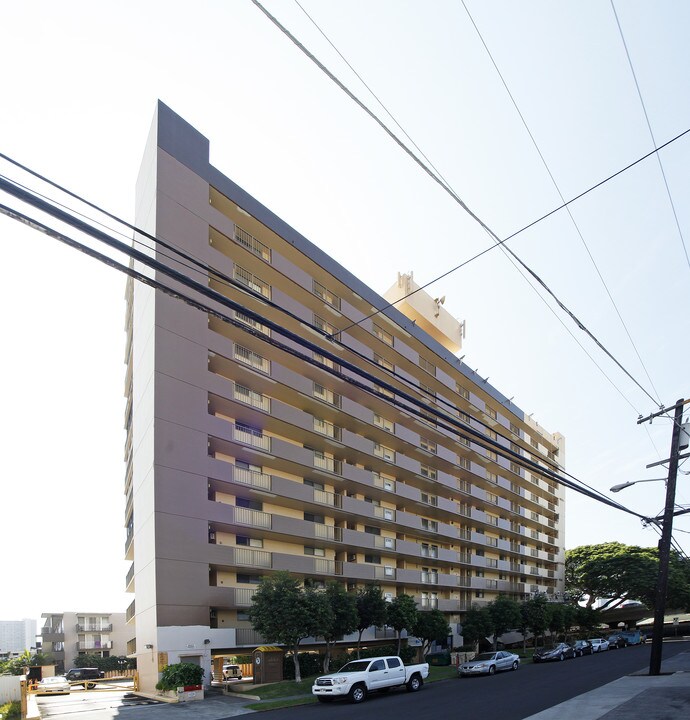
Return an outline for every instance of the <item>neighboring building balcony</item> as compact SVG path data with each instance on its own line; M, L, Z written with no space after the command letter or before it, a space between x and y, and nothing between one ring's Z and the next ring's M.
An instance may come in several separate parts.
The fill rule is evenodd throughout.
M112 624L107 624L101 625L97 624L93 625L87 624L76 624L76 631L79 633L87 633L112 632L113 627Z
M44 626L41 630L41 635L44 642L57 642L64 641L64 632L63 628L57 628L48 626Z
M126 611L125 621L130 622L134 617L136 612L135 607L135 601L133 600L128 607Z
M134 592L134 564L133 562L128 571L126 576L126 580L125 584L126 592Z
M236 644L239 646L250 646L255 647L265 645L266 641L259 633L252 628L235 628L235 632Z
M132 656L136 654L136 638L134 638L127 641L127 649L126 651L128 656Z
M77 651L101 650L109 650L113 648L113 641L92 641L80 641L76 643Z
M252 597L256 592L256 588L252 587L235 587L211 586L210 599L213 605L212 610L217 607L238 608L247 608L252 606Z

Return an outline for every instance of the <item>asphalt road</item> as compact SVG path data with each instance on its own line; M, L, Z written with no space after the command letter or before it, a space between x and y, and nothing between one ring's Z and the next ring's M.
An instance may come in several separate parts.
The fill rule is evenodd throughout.
M650 644L616 650L564 661L522 666L517 672L508 671L491 677L485 676L449 680L426 685L418 694L395 690L385 694L373 694L355 709L351 703L343 702L303 706L297 708L272 711L264 716L269 720L330 720L341 718L364 720L381 720L385 718L413 718L417 720L439 720L460 715L477 720L496 718L503 720L520 720L626 675L642 670L649 665ZM663 657L667 658L689 648L687 642L670 642L664 644Z

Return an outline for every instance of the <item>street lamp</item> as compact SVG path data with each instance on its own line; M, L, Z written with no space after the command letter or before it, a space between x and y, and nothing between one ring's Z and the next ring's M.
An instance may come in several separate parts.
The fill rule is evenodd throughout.
M666 481L668 478L658 478L654 479L645 479L634 481L630 481L623 483L615 485L609 489L612 492L618 492L633 485L640 483L649 482Z

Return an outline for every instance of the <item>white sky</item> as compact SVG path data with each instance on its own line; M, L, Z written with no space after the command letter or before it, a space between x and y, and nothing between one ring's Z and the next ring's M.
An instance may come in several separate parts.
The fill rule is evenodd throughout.
M486 235L247 0L185 2L126 0L115 3L27 1L0 4L0 60L3 70L0 122L0 150L132 222L134 185L157 97L210 138L213 164L380 293L392 284L398 271L413 270L418 284L427 282L491 244ZM0 215L3 321L0 507L3 535L0 619L16 619L65 610L123 611L131 600L124 589L124 276ZM470 207L503 238L560 204L560 200L459 0L302 0L302 4ZM549 430L566 435L568 471L600 491L630 479L663 477L644 465L667 457L672 429L669 420L638 427L636 418L657 408L559 312L559 316L621 391L615 390L499 250L493 251L430 288L452 314L467 321L466 362ZM610 3L592 0L515 2L466 0L468 6L565 198L571 198L650 151L653 147ZM655 156L570 206L573 216L623 317L663 403L689 396L688 266ZM617 0L616 7L658 145L690 128L690 4L667 0ZM509 243L646 388L648 380L570 218L561 211ZM658 536L636 519L569 492L566 519L566 547L612 540L651 546ZM293 0L266 0L266 6L371 107L382 112ZM682 230L690 250L690 135L662 151L662 160ZM613 497L641 512L655 515L663 509L663 483L647 483ZM690 515L676 521L676 538L689 553ZM680 475L677 503L690 504L687 475ZM1 173L17 176L4 162Z

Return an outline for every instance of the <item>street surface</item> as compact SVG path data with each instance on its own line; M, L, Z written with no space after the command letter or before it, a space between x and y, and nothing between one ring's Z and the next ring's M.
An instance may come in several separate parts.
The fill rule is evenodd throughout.
M332 720L340 718L363 720L378 720L403 717L415 720L437 720L441 718L458 717L488 720L495 718L502 720L520 720L621 677L648 667L651 647L647 644L564 661L522 666L517 672L503 672L492 677L484 676L448 680L427 685L417 694L396 690L386 694L372 694L355 710L352 704L339 702L272 711L269 720ZM667 658L689 648L686 642L664 642L663 657Z
M427 685L418 693L395 690L385 694L372 693L362 705L354 706L348 702L308 705L271 711L265 717L269 720L331 720L335 719L382 720L403 717L412 720L437 720L448 717L462 717L484 720L497 717L503 720L520 720L629 674L648 670L650 650L649 644L564 661L522 666L518 671L462 679L456 678ZM166 720L173 717L206 718L212 720L233 716L243 712L242 703L238 697L177 705L154 703L148 706L146 700L136 700L126 691L82 691L78 689L68 696L47 696L38 698L41 717L46 720ZM690 642L664 642L663 659L688 650Z

